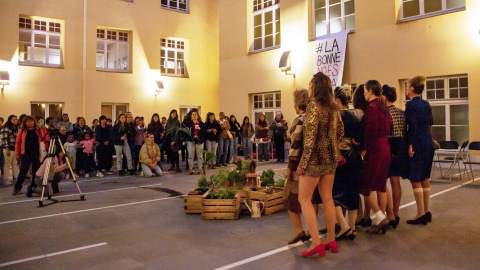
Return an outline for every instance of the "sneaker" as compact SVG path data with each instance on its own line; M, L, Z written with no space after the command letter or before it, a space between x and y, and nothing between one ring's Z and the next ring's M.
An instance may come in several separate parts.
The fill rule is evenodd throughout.
M89 174L87 174L89 173L85 174L85 178L89 178Z
M104 177L104 175L100 172L99 171L96 175L96 177Z
M12 181L6 180L4 182L5 187L6 186L12 185Z
M112 175L114 173L110 171L107 171L106 174L108 175Z
M21 189L17 190L14 190L12 193L13 196L15 196L19 194L21 194Z
M190 175L193 175L195 173L193 169L190 169L189 172Z
M28 197L32 197L33 193L33 189L31 185L30 184L27 188L26 196Z

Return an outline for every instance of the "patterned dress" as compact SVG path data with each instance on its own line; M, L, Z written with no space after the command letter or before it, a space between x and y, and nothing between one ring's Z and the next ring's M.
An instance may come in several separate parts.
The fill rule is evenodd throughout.
M391 119L391 131L388 139L391 151L391 161L388 176L400 176L403 178L408 178L408 147L405 140L407 128L406 123L406 118L403 110L397 108L392 104L389 108Z

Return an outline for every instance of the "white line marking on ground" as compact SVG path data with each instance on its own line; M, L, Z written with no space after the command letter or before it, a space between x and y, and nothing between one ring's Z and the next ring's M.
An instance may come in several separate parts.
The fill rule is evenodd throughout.
M137 186L124 188L114 189L101 191L82 193L85 194L90 194L103 193L117 191L133 189L142 188L144 187L159 186L163 184L153 184L151 185L147 185ZM27 200L15 201L0 203L0 205L13 204L27 202L38 201L38 196L37 199L31 199ZM56 196L52 197L55 199L58 198L75 196L79 196L78 192L74 194L70 194L66 195Z
M93 245L85 246L78 248L71 249L53 253L46 254L44 255L36 256L24 259L8 262L0 264L0 267L4 267L7 266L21 263L36 260L55 256L73 252L101 246L108 245L106 244L108 243L105 242L96 244Z
M115 208L119 207L135 205L140 204L153 202L183 197L185 195L180 195L178 196L155 199L143 201L128 203L103 207L93 208L81 210L62 213L34 217L21 219L0 222L0 225L26 221L39 219L51 217L55 217L65 215L80 213L87 212L95 211L99 210Z
M219 268L213 269L216 270L225 270L230 269L249 263L269 256L288 250L288 249L302 245L302 243L301 242L291 246L286 246L267 252L248 258L228 265ZM480 179L480 177L473 180L464 183L464 185L458 185L448 189L441 191L430 196L432 198L450 191L454 190L472 182L478 179ZM400 209L405 208L411 205L415 205L415 201L408 203L401 206L400 205Z

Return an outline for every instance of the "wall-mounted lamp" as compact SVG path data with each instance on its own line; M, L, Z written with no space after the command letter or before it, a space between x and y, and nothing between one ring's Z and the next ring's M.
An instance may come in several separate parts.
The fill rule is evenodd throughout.
M0 71L0 79L1 91L3 91L5 86L5 85L9 85L10 83L10 79L8 71Z
M291 50L283 52L279 64L279 67L283 73L284 71L286 75L293 75L295 79L295 73L293 72L287 72L291 70Z
M163 93L164 89L164 86L162 81L161 80L157 80L156 82L157 86L157 89L155 91L155 96L156 96L161 93Z

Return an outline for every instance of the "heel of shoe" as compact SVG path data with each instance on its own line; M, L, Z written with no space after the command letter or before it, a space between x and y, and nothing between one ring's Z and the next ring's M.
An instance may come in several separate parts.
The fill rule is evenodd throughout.
M325 257L325 250L323 250L325 249L321 250L318 252L320 258L321 257Z
M334 253L338 253L338 246L336 241L335 240L327 244L325 244L325 250L330 249L331 252Z

